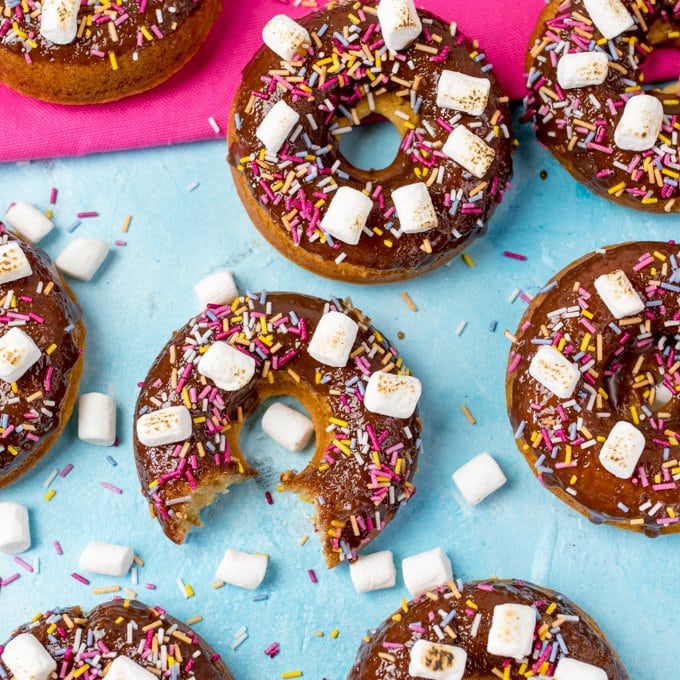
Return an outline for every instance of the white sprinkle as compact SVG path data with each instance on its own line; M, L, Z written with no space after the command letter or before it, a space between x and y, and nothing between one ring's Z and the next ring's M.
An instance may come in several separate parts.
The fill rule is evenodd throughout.
M221 130L214 117L212 117L212 116L208 118L208 122L215 133L218 134L222 131Z

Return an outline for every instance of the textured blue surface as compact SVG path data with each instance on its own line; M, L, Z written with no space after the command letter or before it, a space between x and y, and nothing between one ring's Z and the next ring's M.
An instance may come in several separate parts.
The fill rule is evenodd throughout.
M218 267L232 267L242 289L289 289L320 295L349 295L392 340L402 330L406 338L397 344L426 388L421 404L426 449L415 481L419 492L372 548L393 550L397 559L440 545L450 554L456 575L466 580L491 576L524 578L561 590L593 614L617 647L633 678L654 680L674 676L678 660L676 633L680 596L671 568L677 558L678 537L651 539L610 528L593 526L541 489L515 447L505 412L503 384L508 344L502 330L514 329L525 305L506 301L516 287L535 293L555 271L592 248L629 239L667 239L678 236L678 218L652 217L620 209L592 196L574 182L522 131L514 187L493 221L489 235L468 250L477 265L470 269L461 259L433 274L408 284L366 288L325 281L286 262L255 232L235 195L220 142L0 168L0 206L21 198L46 209L50 187L59 186L55 231L42 245L55 256L71 236L66 232L79 210L99 210L101 217L84 221L76 234L127 239L128 247L116 248L93 283L73 285L83 305L89 334L83 390L113 391L119 404L119 448L101 449L78 442L73 421L52 454L27 477L0 495L29 505L35 546L23 557L42 560L40 575L26 574L9 557L0 555L0 575L21 571L22 578L0 592L0 640L15 626L50 606L80 603L88 608L104 598L70 578L80 551L91 538L130 544L145 561L139 581L158 585L154 592L136 588L142 600L163 605L179 617L204 616L197 628L223 655L238 680L276 678L285 670L303 669L305 678L344 679L365 630L389 615L407 594L400 580L395 590L358 596L352 588L346 566L326 572L315 536L300 548L299 537L311 533L308 506L274 490L280 470L303 465L308 454L285 454L263 436L255 418L243 446L263 475L235 489L206 514L206 526L180 548L169 543L149 517L139 490L131 450L131 422L137 384L172 331L197 310L192 284ZM270 594L266 601L254 602L252 593L233 588L211 589L214 571L226 547L270 553L270 569L262 591ZM507 474L510 484L474 510L466 507L455 490L449 473L484 449L494 454ZM42 484L52 470L72 462L74 472L53 484L57 496L46 504ZM236 630L247 624L251 637L234 652L229 648ZM179 577L192 584L197 596L185 600L174 581ZM277 639L281 654L272 661L262 651ZM411 313L400 297L406 289L420 309ZM502 257L503 249L527 254L526 263ZM134 217L128 236L119 234L126 213ZM472 427L460 411L465 402L478 422ZM124 489L120 496L101 488L102 480ZM131 583L94 577L92 586ZM51 545L58 538L65 554L58 558ZM315 568L320 583L313 585L306 572ZM265 503L264 491L274 492L275 505ZM462 321L469 323L460 337L454 331ZM117 460L116 468L105 461L108 453ZM495 334L487 329L494 319L499 323Z

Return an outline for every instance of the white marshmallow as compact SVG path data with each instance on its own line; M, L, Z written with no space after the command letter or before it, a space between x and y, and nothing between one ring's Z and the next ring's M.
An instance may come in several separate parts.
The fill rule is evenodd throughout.
M336 311L329 311L320 318L308 345L308 353L316 360L325 365L333 367L344 367L347 363L358 332L358 324L347 315Z
M389 51L395 52L405 48L418 38L422 31L422 24L416 9L414 0L380 0L378 7L378 18L385 43Z
M0 338L0 380L10 383L17 382L41 357L41 352L31 337L18 327L13 327Z
M399 221L401 233L414 233L425 232L438 226L438 220L429 190L426 184L421 181L410 185L403 186L393 191L391 195Z
M59 45L71 44L76 38L78 27L78 16L80 8L80 0L43 0L42 5L40 32L46 40Z
M512 658L518 660L528 656L531 652L533 644L534 632L536 624L536 614L533 608L527 605L511 604L495 605L492 622L489 632L487 646L488 653L497 656Z
M480 138L463 125L458 125L449 136L442 149L445 154L475 177L480 179L485 176L494 160L495 156L495 151Z
M607 79L609 58L605 52L579 52L562 55L558 63L557 74L558 82L561 88L568 89L579 88L602 84Z
M344 186L337 190L321 222L322 229L338 240L351 245L356 245L359 241L373 206L372 200L360 191Z
M31 545L31 540L28 511L26 507L20 504L8 501L6 502L0 502L0 552L12 555L23 553L29 549Z
M253 357L244 353L223 341L219 341L212 344L206 352L202 355L197 367L199 373L210 379L218 388L228 391L236 391L247 385L255 375L256 363Z
M573 395L580 377L580 372L577 366L553 346L541 345L530 363L529 370L530 375L559 398L568 399Z
M136 427L137 437L143 445L151 447L167 445L188 439L192 433L192 420L190 412L185 405L169 407L144 414L137 420Z
M428 680L463 680L467 659L467 652L459 647L437 643L419 639L411 648L410 655L409 676L416 678L420 678Z
M125 576L131 568L135 555L130 547L96 541L92 541L88 544L80 555L79 564L79 569L87 572L116 577Z
M482 115L487 107L491 85L488 79L475 77L459 72L444 69L439 77L437 89L437 105L444 108L460 111L476 116Z
M231 273L227 270L221 270L210 275L201 280L194 286L194 290L198 298L201 310L206 309L208 305L222 305L232 301L238 294L238 290Z
M622 33L634 27L635 23L633 18L624 5L620 0L584 0L585 7L591 19L597 28L607 40L613 39Z
M617 147L624 150L645 151L653 148L656 144L663 125L664 112L662 103L655 97L645 94L640 94L629 99L626 103L623 114L615 130L614 140Z
M645 448L646 442L644 435L637 428L626 421L619 421L612 428L600 451L599 459L602 466L613 475L622 479L628 479L632 477L638 462Z
M504 485L508 480L498 464L490 454L485 452L473 458L453 473L452 477L454 482L468 504L475 506Z
M1 657L4 664L9 670L15 680L48 680L57 669L56 661L43 646L36 637L29 633L22 633L8 642Z
M60 271L73 278L83 281L90 281L106 258L109 251L109 244L104 240L81 238L72 239L54 262Z
M22 279L28 277L32 274L32 269L19 243L14 241L0 246L0 285Z
M228 548L216 572L216 578L231 585L250 590L256 590L264 580L268 564L268 557L265 555L248 553Z
M158 680L157 676L138 664L128 657L123 655L118 655L111 664L106 675L106 680Z
M263 42L282 59L286 61L292 61L296 56L304 51L304 47L311 44L310 34L305 28L285 14L279 14L270 19L263 29L262 34Z
M554 680L609 680L605 671L598 667L572 658L564 657L558 661L554 674Z
M48 219L46 215L31 205L20 201L10 207L7 211L5 217L6 223L27 240L32 243L37 243L49 233L54 227L53 223Z
M386 550L368 554L363 554L354 562L350 564L350 575L356 592L363 593L395 587L396 581L396 570L392 551Z
M594 283L596 291L615 318L620 319L634 316L645 309L645 304L633 287L626 274L621 270L617 270L608 274L598 277Z
M264 432L282 447L292 452L297 452L302 450L306 447L314 433L314 426L311 419L294 409L282 403L278 402L271 405L264 414L261 423Z
M400 375L378 371L370 376L364 396L364 405L368 411L395 418L410 418L416 409L422 390L422 385L419 379L412 376Z
M80 395L78 413L78 438L92 445L109 447L114 444L116 437L116 403L111 396L100 393L89 393Z
M299 114L283 100L279 100L268 112L256 130L256 136L262 142L269 153L277 154L283 146L289 136L297 124L300 118Z
M402 562L402 569L404 584L411 594L415 597L445 584L452 580L453 576L451 563L448 557L440 547L405 558Z

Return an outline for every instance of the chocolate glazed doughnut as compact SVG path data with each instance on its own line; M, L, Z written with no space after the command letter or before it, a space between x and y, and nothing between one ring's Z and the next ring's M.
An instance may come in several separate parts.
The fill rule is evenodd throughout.
M511 349L506 384L508 407L517 445L541 483L562 500L593 521L643 532L651 537L680 530L680 465L678 458L680 435L680 272L677 245L659 242L634 242L601 249L574 262L555 276L531 303L521 321Z
M305 17L299 24L276 16L265 28L263 36L278 52L263 45L243 72L243 80L233 104L228 135L228 156L237 190L256 228L281 254L313 272L330 278L361 283L396 281L415 277L445 264L483 233L511 178L513 141L509 106L479 45L459 34L455 24L413 7L413 0L382 0L379 7L407 13L410 42L397 50L389 17L378 20L378 2L344 2ZM362 170L349 164L339 151L340 135L377 116L390 120L400 133L403 141L394 162L383 170Z

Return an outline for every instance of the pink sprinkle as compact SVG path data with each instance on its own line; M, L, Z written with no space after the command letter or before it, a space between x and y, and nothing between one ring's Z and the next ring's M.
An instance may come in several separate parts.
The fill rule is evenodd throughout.
M19 556L14 556L14 560L17 564L30 573L33 573L34 571L33 567L24 560Z
M20 573L16 573L1 581L0 582L0 586L5 587L10 584L14 582L20 578Z
M63 469L60 474L60 477L63 478L67 477L73 469L73 465L69 463Z
M63 555L63 550L59 542L59 541L54 540L53 545L54 549L58 556L59 555Z
M58 189L53 187L51 190L49 202L52 205L56 204L58 195Z
M119 488L107 482L100 482L100 486L117 494L121 494L123 493L122 489Z
M127 244L127 242L123 240L116 240L115 243L116 246L126 246Z
M308 569L308 574L310 579L314 584L318 583L318 580L316 575L313 569Z
M510 251L503 251L503 256L513 259L521 261L525 261L527 260L527 256L517 253Z
M144 587L148 590L154 590L156 589L156 585L150 583L146 583Z
M75 572L74 571L71 575L74 579L80 582L81 584L86 585L90 585L90 581L81 575Z
M272 495L270 491L266 491L265 493L265 497L269 505L273 505L274 503Z
M95 211L85 211L83 212L77 213L77 217L80 219L87 218L91 218L98 217L99 213Z

